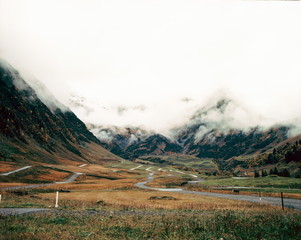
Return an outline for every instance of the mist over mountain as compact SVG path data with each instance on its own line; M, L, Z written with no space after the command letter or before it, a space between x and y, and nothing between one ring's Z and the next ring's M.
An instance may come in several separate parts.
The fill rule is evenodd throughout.
M11 65L1 60L0 65L0 86L1 90L0 101L0 158L6 161L32 162L42 162L79 161L86 161L91 162L103 159L117 159L119 158L105 150L99 145L99 141L92 133L88 131L84 123L77 118L75 114L62 104L58 102L44 86L36 82L34 86L39 87L40 91L36 92ZM97 148L99 153L94 153Z
M299 145L290 145L291 142L300 142L301 136L292 137L292 132L298 129L292 124L278 124L272 125L268 120L252 114L239 102L223 95L217 95L205 105L197 110L182 124L171 128L166 132L156 132L140 126L130 126L123 127L111 125L84 124L70 109L62 104L41 84L36 80L28 80L30 86L15 69L5 62L1 60L0 69L0 84L1 88L0 107L1 118L0 123L0 157L6 161L21 162L48 162L55 163L67 161L88 162L96 162L110 160L117 160L121 157L130 160L135 160L139 158L164 162L159 156L193 156L199 158L212 158L223 170L242 162L235 158L243 158L252 159L244 167L259 163L263 164L283 162L299 161L300 150ZM81 101L77 100L73 102L81 107Z
M248 130L257 126L267 129L276 125L296 124L296 129L290 129L290 134L295 135L301 132L300 84L301 72L301 32L297 30L301 22L300 5L291 1L284 7L280 3L249 1L213 1L180 1L162 0L158 4L151 1L144 1L138 4L134 1L125 2L118 0L104 3L97 1L87 4L84 0L76 3L45 0L41 1L33 0L28 2L18 1L4 1L0 9L0 54L22 73L29 72L49 89L59 101L72 110L83 122L97 125L132 126L141 126L145 129L168 135L169 129L181 127L191 120L191 116L204 107L209 107L223 99L231 99L225 114L225 125L218 123L218 128ZM202 121L215 122L221 115L212 111L209 115L202 117ZM39 94L41 88L28 81L45 104L48 98L46 94ZM226 97L219 92L226 91Z
M125 128L121 128L114 126L106 126L106 127L91 125L87 126L109 150L126 158L133 160L142 156L153 155L165 155L178 153L192 155L202 158L229 159L233 157L258 153L264 153L289 138L289 131L293 125L276 125L272 127L262 126L256 125L256 121L253 120L247 111L243 111L237 103L231 99L227 98L208 105L196 111L186 123L179 127L170 129L167 135L147 131L140 128L129 127Z

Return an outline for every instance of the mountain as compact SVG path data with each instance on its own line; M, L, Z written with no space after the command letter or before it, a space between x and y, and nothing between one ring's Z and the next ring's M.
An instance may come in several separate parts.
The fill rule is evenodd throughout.
M182 152L182 148L171 140L164 136L159 134L154 134L143 141L131 145L127 147L126 151L130 154L130 156L132 159L147 155L167 155L173 153L180 153Z
M233 111L243 111L238 109L241 107L229 99L222 99L212 106L197 111L191 118L189 122L179 128L173 129L173 136L177 143L183 147L183 153L205 158L228 159L235 156L245 155L264 152L270 149L276 145L287 139L289 128L288 126L276 126L267 129L263 129L258 126L243 129L235 126L240 124L235 118Z
M250 125L250 123L240 122L235 118L236 113L251 122L253 117L237 103L230 99L224 98L200 109L193 114L188 122L179 127L171 129L168 137L162 135L157 133L145 131L140 128L127 127L129 128L108 127L88 125L90 130L95 134L105 147L114 153L128 159L134 160L138 158L151 160L154 159L158 162L158 156L195 156L200 159L212 159L218 164L221 169L228 169L236 166L240 164L247 168L253 166L260 164L269 164L269 161L261 159L267 158L268 154L276 147L291 139L289 136L290 126L281 125L268 128L262 128L256 125L256 118L253 127L245 127ZM285 155L290 154L289 157L294 158L300 154L295 148L289 151L282 154L282 161L284 163ZM242 158L249 159L247 162L241 161ZM169 163L171 158L169 157Z
M0 100L0 155L1 161L28 162L45 162L49 163L70 162L99 162L109 160L117 160L121 159L100 146L100 141L88 130L83 122L77 118L75 114L56 100L42 85L35 84L37 91L32 88L12 66L2 60L0 63L0 87L1 91Z
M91 124L87 124L88 129L99 139L104 147L114 153L127 159L133 159L137 158L141 156L150 155L157 155L181 152L181 147L170 139L160 134L155 133L138 127L127 127L105 126L98 126Z

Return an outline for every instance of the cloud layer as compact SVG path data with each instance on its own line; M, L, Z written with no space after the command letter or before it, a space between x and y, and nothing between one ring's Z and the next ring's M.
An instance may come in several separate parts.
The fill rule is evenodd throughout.
M220 93L221 89L242 106L243 112L233 109L233 113L238 120L236 126L257 124L270 125L281 122L289 122L300 123L301 56L300 5L294 2L254 1L236 1L132 0L126 1L118 0L104 1L64 0L60 1L50 0L41 1L37 0L0 0L0 56L25 73L31 73L48 88L62 102L73 110L83 121L98 124L127 125L137 125L160 131L179 125L187 120L198 109L207 104L207 100ZM77 102L80 97L82 102Z

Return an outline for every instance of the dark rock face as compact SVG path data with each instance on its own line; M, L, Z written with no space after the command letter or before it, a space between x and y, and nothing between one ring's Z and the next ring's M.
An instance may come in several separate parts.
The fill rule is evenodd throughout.
M228 108L234 108L229 99L225 99L219 101L213 106L199 110L192 116L189 122L181 127L171 130L173 138L171 139L159 134L150 133L146 136L140 137L136 136L135 141L129 141L130 138L128 133L124 133L114 134L111 129L104 129L110 131L110 136L114 136L109 141L101 140L104 145L114 153L128 159L134 159L141 156L154 155L164 155L172 153L178 153L192 155L202 158L207 158L222 159L226 160L236 156L265 152L283 141L287 139L287 134L290 128L286 126L278 126L267 130L263 130L257 127L245 131L229 128L227 122L231 117ZM207 117L211 115L218 116L218 120L212 121ZM103 131L100 127L99 131Z
M51 153L56 152L58 145L63 146L66 150L78 155L81 155L76 146L83 145L92 142L99 144L99 140L90 132L86 128L85 124L78 119L75 114L70 111L63 111L59 108L52 111L39 99L35 92L22 78L18 72L6 63L0 62L0 87L1 91L0 98L0 141L19 141L25 144L30 140L34 140L37 146ZM0 152L2 156L7 156L8 153L4 154L5 150L0 147Z
M149 155L163 155L171 153L180 153L182 149L179 145L173 142L169 139L159 134L155 134L140 142L129 146L126 150L130 155L129 157L132 158L136 158L140 156Z
M194 155L198 157L205 157L219 159L228 159L236 156L250 154L257 152L264 152L287 139L287 134L290 128L286 126L276 126L273 128L267 130L263 130L258 127L254 127L245 131L239 130L229 126L228 122L232 120L231 110L234 107L240 108L238 104L232 102L228 99L222 99L213 106L199 110L193 115L188 123L180 128L174 129L176 142L183 147L183 153ZM210 119L212 115L216 117Z
M263 152L271 148L277 144L287 139L288 127L280 127L278 128L274 128L267 131L260 131L257 129L253 129L247 132L237 130L233 130L227 133L221 133L220 131L214 130L204 135L200 140L196 141L193 136L193 135L186 139L184 143L184 153L194 155L198 157L203 157L224 159L228 159L235 156L243 155L248 154L252 154L256 152Z
M224 133L218 130L212 130L199 139L196 139L196 133L200 126L201 125L193 125L180 132L173 140L159 134L151 134L147 137L139 138L132 142L129 141L129 137L120 133L116 135L108 142L104 140L100 140L103 146L115 154L127 159L134 159L141 156L154 155L164 155L172 153L179 153L193 155L202 158L229 159L236 156L264 152L272 148L276 145L287 139L288 127L276 127L265 131L261 131L257 128L252 129L248 132L244 132L239 130L232 130L227 133Z
M159 134L155 134L142 130L144 134L137 133L137 129L126 128L126 131L116 131L116 126L114 130L106 128L99 127L99 132L106 132L110 137L110 139L100 138L99 139L102 145L107 149L113 153L117 155L126 159L134 159L140 156L149 155L162 155L170 153L180 153L182 150L181 146L180 146L164 136Z

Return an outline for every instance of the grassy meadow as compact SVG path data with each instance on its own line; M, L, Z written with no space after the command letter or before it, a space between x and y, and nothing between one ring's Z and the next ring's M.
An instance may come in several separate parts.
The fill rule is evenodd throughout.
M181 211L159 213L153 212L136 213L110 214L103 215L97 213L82 214L39 213L41 214L0 217L0 225L1 239L51 239L121 239L119 240L128 239L198 239L267 239L271 240L288 239L301 239L301 218L299 214L291 213L283 213L276 211L264 211L260 212L246 211L221 210L219 211L192 211L188 213Z
M30 189L6 191L1 191L2 197L0 208L45 208L49 211L32 214L9 216L0 216L0 239L101 239L235 239L301 239L301 215L299 211L265 205L233 200L171 192L162 192L136 188L134 184L145 180L150 172L145 169L158 170L159 166L144 165L136 170L130 170L140 164L124 161L105 165L89 164L83 167L64 165L49 165L45 167L33 168L29 171L17 173L5 183L1 182L0 186L23 184L15 182L21 176L28 176L31 172L31 178L37 177L42 182L42 172L52 175L57 179L69 177L68 173L77 172L85 173L73 182ZM186 174L176 172L179 170L170 166L165 171L156 171L153 182L147 184L151 186L158 187L177 187L212 191L204 186L218 185L241 186L274 187L278 190L288 186L300 188L298 179L274 177L255 179L238 179L215 177L207 177L206 181L195 184L185 184L190 180L195 179L190 175L195 172L180 170ZM54 208L56 191L59 191L59 208Z
M3 194L3 201L0 207L26 207L49 208L49 211L34 214L10 216L0 216L0 239L94 239L222 239L301 239L301 217L300 212L288 209L284 211L277 207L265 206L244 202L206 197L201 197L171 193L160 193L152 191L126 190L120 191L88 192L78 193L80 192L60 193L59 208L53 208L55 192L50 189L36 189L23 196L10 193ZM155 196L166 198L151 199Z

